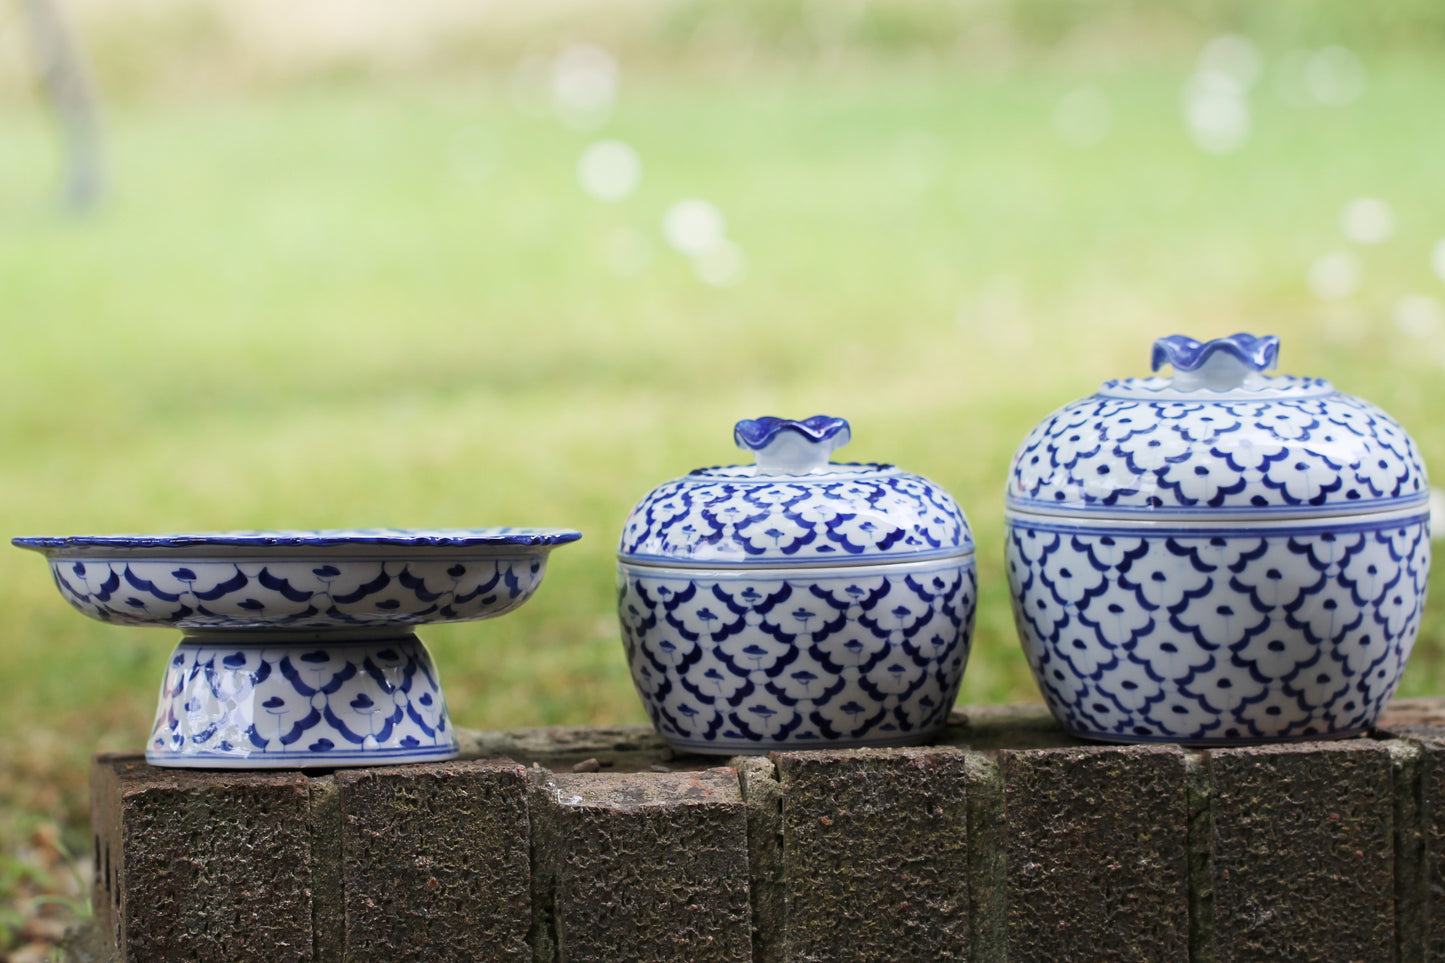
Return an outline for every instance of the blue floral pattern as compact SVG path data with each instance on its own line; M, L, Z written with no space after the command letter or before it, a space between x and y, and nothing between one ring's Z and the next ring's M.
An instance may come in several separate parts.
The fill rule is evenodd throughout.
M1397 687L1420 623L1430 559L1427 519L1416 510L1387 515L1242 527L1179 524L1171 528L1012 515L1006 545L1007 565L1023 647L1049 706L1068 729L1081 736L1119 741L1178 740L1201 744L1344 735L1360 732L1372 725Z
M1394 420L1373 405L1329 389L1325 382L1279 379L1278 397L1266 400L1167 399L1150 396L1169 393L1163 378L1107 383L1100 394L1068 405L1048 417L1027 436L1014 459L1006 492L1010 508L1044 512L1091 510L1159 516L1225 512L1258 515L1377 510L1425 502L1429 493L1422 459L1412 440Z
M168 625L185 629L285 629L402 626L431 622L460 621L500 615L522 604L540 583L545 565L542 556L449 561L396 560L386 561L348 560L343 564L273 561L180 561L161 559L120 559L89 562L51 559L52 574L63 596L76 608L97 620L128 625Z
M636 506L625 523L618 554L624 560L740 564L849 563L865 560L920 558L961 554L973 548L966 520L954 501L925 478L879 465L834 465L830 472L793 480L777 476L757 477L752 465L704 469L656 488Z
M623 564L619 573L619 609L625 647L635 684L658 731L670 743L686 750L716 753L765 751L776 748L910 744L926 741L942 726L957 694L969 652L976 596L976 575L972 556L961 559L795 572L694 573Z
M177 648L168 667L147 752L152 764L175 766L333 766L451 758L458 750L434 667L425 649L413 635L365 642L326 641L303 645L268 645L231 636L185 639Z

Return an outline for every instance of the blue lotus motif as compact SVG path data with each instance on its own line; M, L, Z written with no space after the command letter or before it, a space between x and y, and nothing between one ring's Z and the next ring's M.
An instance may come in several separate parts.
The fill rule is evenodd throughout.
M849 682L844 676L825 674L819 666L807 667L813 663L806 663L802 669L792 665L768 680L766 687L778 700L787 705L807 704L825 704L833 700Z
M794 554L814 541L819 536L816 527L800 524L801 519L766 516L739 526L736 534L750 544L762 546L769 552L774 552L785 556Z

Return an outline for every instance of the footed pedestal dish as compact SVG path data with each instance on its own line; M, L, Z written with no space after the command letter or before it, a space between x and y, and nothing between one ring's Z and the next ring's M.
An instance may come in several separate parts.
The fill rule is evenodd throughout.
M882 464L833 464L828 455L850 439L845 420L820 416L801 421L767 418L737 423L736 444L756 453L756 464L702 469L653 489L631 512L621 536L618 555L619 616L632 677L655 727L668 743L683 751L714 754L763 753L774 749L917 744L931 739L947 718L963 674L969 650L977 591L973 543L966 517L948 494L927 479Z
M280 768L376 765L452 758L459 751L435 666L412 630L415 625L491 618L515 609L533 595L543 576L549 550L581 536L565 529L488 528L460 530L349 530L15 538L13 544L45 554L60 593L78 610L98 620L125 625L175 627L184 633L168 665L146 754L152 765L175 767Z
M1241 334L1203 343L1178 335L1155 342L1152 367L1173 366L1173 378L1119 379L1049 415L1024 441L1013 460L1006 497L1006 564L1021 642L1049 708L1066 728L1080 737L1119 742L1170 741L1201 745L1338 737L1361 733L1375 723L1398 684L1419 628L1430 561L1428 486L1419 451L1404 430L1383 411L1318 379L1264 375L1276 363L1278 339Z

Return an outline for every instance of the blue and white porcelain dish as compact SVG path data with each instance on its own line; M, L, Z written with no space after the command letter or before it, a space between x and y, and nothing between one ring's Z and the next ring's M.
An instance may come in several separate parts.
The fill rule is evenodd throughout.
M416 625L494 618L523 604L541 583L550 549L581 537L567 529L484 528L457 530L400 530L382 529L15 538L13 544L45 554L61 596L82 612L99 620L122 625L175 627L185 633L169 662L147 751L148 762L164 767L281 768L372 765L453 758L459 750L435 666L412 630Z
M764 753L775 749L916 744L930 740L941 727L958 692L969 651L977 592L973 542L967 520L952 498L934 483L888 465L831 463L828 456L851 437L844 419L818 416L801 421L769 418L739 422L733 435L739 446L756 454L757 464L702 469L653 489L631 512L619 542L619 614L630 670L645 707L663 739L682 751L712 754Z
M463 530L340 530L14 538L12 544L45 554L61 594L79 610L101 621L131 625L167 625L187 630L244 631L279 629L339 632L494 617L520 605L537 586L550 548L581 537L572 530L491 528Z
M1058 409L1028 435L1013 459L1006 499L1006 563L1021 642L1047 703L1064 726L1080 737L1119 742L1173 741L1201 745L1338 737L1362 733L1375 723L1399 682L1419 628L1429 566L1428 485L1422 459L1409 435L1384 412L1317 379L1265 376L1278 357L1278 339L1241 334L1203 343L1178 335L1156 341L1152 366L1173 365L1174 376L1108 381L1097 394Z

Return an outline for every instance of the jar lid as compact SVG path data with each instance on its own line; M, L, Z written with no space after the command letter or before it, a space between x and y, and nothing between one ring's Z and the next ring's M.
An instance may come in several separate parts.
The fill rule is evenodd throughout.
M1428 485L1423 462L1413 441L1395 420L1374 405L1338 391L1325 379L1264 375L1277 364L1278 337L1240 334L1203 343L1179 334L1155 341L1151 367L1173 366L1173 376L1108 381L1099 392L1055 411L1029 434L1014 456L1007 488L1007 507L1018 511L1175 517L1207 513L1212 518L1282 517L1382 511L1428 502Z
M952 497L932 481L885 464L837 464L828 457L852 438L847 420L822 415L798 421L769 417L737 422L734 435L737 446L755 453L756 464L703 468L654 489L634 507L622 531L618 552L622 561L675 565L813 566L930 558L972 553L973 543L967 520Z

